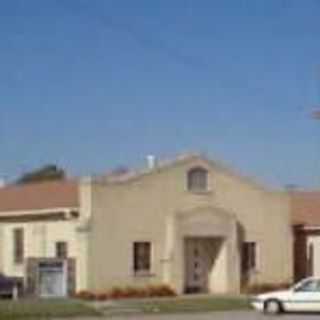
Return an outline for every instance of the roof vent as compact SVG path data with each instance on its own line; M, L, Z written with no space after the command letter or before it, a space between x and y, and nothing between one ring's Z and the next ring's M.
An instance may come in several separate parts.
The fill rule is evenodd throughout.
M152 170L153 169L155 168L157 164L156 157L153 155L147 155L147 163L148 169Z

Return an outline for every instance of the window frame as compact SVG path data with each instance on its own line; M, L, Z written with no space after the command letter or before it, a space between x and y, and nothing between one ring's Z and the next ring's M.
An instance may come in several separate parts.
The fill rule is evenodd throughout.
M132 261L133 265L132 266L133 272L135 276L148 276L152 275L153 255L153 245L151 241L145 240L141 240L137 241L134 241L132 245L132 251L133 257ZM148 247L147 256L142 258L143 259L147 259L147 261L141 262L138 261L139 257L141 260L141 257L138 256L142 254L137 252L139 251L138 246L145 245Z
M196 167L192 167L187 171L186 178L186 189L188 192L195 193L206 193L210 191L209 188L209 172L205 167L199 166L194 166ZM200 175L197 177L193 177L193 175ZM200 180L203 179L202 181Z
M56 241L55 244L55 257L59 259L67 259L68 257L68 242L66 241ZM63 249L64 250L60 251L61 249L60 245L62 245ZM61 254L62 253L64 254Z
M15 265L20 265L24 263L25 255L25 231L23 227L17 227L12 230L13 232L13 261Z
M258 255L259 251L258 249L258 245L256 241L244 241L243 243L242 241L241 262L241 270L244 275L249 274L253 272L257 272L258 270Z

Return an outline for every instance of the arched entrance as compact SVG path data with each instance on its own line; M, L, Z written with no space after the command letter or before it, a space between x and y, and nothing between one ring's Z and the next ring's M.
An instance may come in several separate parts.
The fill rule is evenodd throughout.
M238 293L240 290L240 267L239 250L237 232L237 224L235 216L222 209L211 207L202 207L176 213L174 221L174 239L175 243L173 251L175 259L173 260L171 274L173 275L171 281L176 283L177 290L182 292L225 293Z

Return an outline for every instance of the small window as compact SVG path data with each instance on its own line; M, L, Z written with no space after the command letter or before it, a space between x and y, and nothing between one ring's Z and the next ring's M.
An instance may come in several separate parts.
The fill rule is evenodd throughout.
M68 247L66 242L62 242L62 241L60 242L56 242L56 257L59 258L64 259L68 257Z
M201 192L209 190L208 189L208 172L206 169L199 167L192 169L188 171L187 178L187 187L189 191L197 192Z
M149 242L134 242L134 249L133 247L134 253L134 272L137 273L149 273L151 268L151 243Z
M14 263L17 264L22 264L24 260L24 232L23 228L17 228L13 230L13 244L14 248L13 249L14 259Z
M308 276L313 276L314 274L314 248L313 243L310 243L308 246L307 264L307 272Z
M242 245L242 270L243 274L246 274L256 269L257 265L256 260L256 243L254 242L244 242Z

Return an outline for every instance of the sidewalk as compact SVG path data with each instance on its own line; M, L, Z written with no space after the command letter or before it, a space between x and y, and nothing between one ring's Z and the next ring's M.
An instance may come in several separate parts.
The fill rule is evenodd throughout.
M125 299L99 302L86 302L89 306L94 308L101 313L107 316L142 315L151 315L167 314L165 315L190 312L195 313L203 312L220 311L243 310L249 310L249 304L246 296L214 295L200 295L185 295L169 298L166 297L160 298Z

